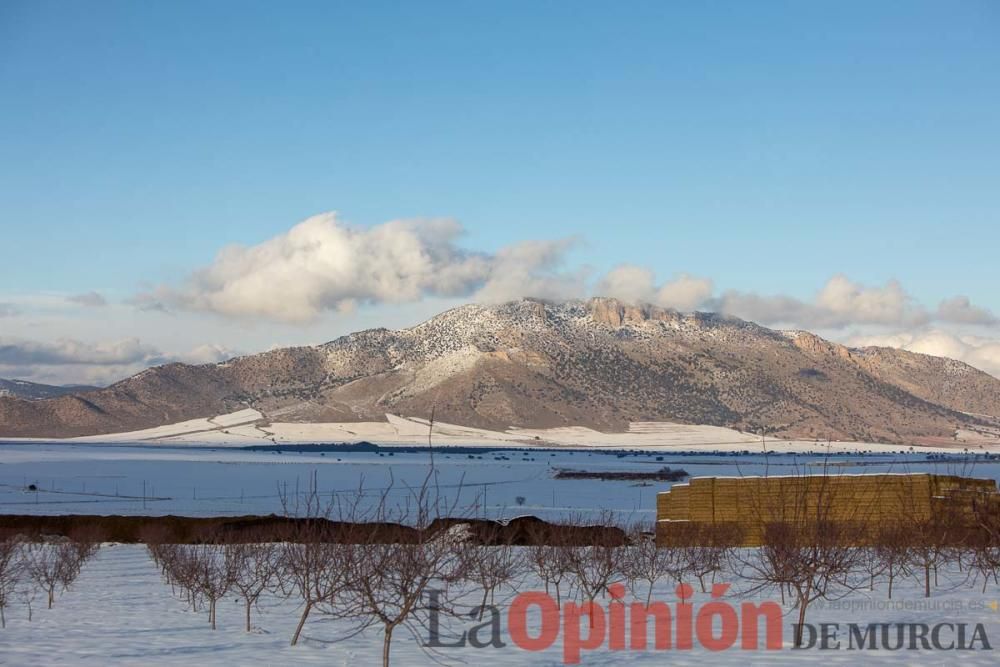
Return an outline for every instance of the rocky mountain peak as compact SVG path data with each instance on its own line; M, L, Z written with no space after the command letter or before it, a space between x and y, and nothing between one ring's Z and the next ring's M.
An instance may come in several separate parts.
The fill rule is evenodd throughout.
M373 329L349 334L319 346L280 349L205 366L170 365L151 369L118 384L83 396L31 401L0 397L0 435L77 435L137 429L251 407L278 421L383 421L387 413L426 417L433 409L442 421L486 428L584 426L606 431L627 430L630 422L667 421L751 429L766 426L772 434L798 437L941 443L953 442L957 431L1000 428L1000 380L958 362L904 352L849 349L808 332L778 332L749 322L708 313L688 313L601 297L582 301L554 302L528 298L494 305L467 305L451 309L406 330Z

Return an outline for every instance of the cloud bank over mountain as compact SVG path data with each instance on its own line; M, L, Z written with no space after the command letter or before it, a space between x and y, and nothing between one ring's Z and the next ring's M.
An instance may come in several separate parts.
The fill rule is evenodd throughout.
M919 353L955 359L1000 377L1000 339L969 335L957 335L937 329L927 331L905 332L879 335L855 336L848 339L846 343L853 346L879 346L896 348Z
M195 364L214 363L235 356L234 351L219 345L203 345L179 354L170 354L134 338L93 343L70 339L61 339L54 342L40 342L0 336L0 377L24 379L59 384L77 383L105 385L155 365L178 361Z
M206 364L230 356L233 348L251 351L259 345L246 343L247 333L275 327L283 332L282 345L316 343L347 331L359 317L380 318L412 308L401 321L415 323L420 315L464 302L499 303L522 297L562 300L606 296L683 311L715 311L775 328L815 330L838 341L886 345L957 358L1000 376L1000 318L960 293L933 305L922 302L896 280L874 285L861 283L841 273L834 274L810 296L762 293L748 289L720 289L710 277L623 262L601 273L573 260L574 250L587 242L580 238L522 240L492 250L464 246L465 228L453 219L399 219L372 226L352 225L333 212L315 215L256 245L229 245L218 251L213 261L172 282L162 283L115 301L94 290L45 300L45 310L74 309L72 317L142 324L146 331L126 328L126 336L103 335L94 342L64 340L32 344L31 299L0 303L0 318L20 323L19 338L8 335L0 351L0 375L41 381L105 383L154 364L174 359ZM139 343L165 327L203 335L200 340ZM74 325L68 314L64 326Z
M368 228L347 225L334 212L316 215L292 227L288 232L254 246L230 246L220 251L212 264L191 274L181 287L163 286L137 296L138 304L162 304L166 307L210 312L229 317L257 317L288 322L307 322L328 311L350 311L362 304L388 304L412 302L431 296L458 297L500 301L527 294L552 298L567 298L579 292L580 277L558 270L563 256L573 240L530 241L505 247L494 253L469 251L456 244L464 229L455 221L443 219L419 220L396 220Z
M179 286L163 285L136 296L137 303L208 312L230 317L259 317L279 321L306 322L330 311L349 311L361 304L390 304L412 302L429 297L457 297L480 302L498 302L524 296L557 300L601 295L688 311L712 310L767 324L785 324L804 328L837 329L858 325L916 327L935 322L983 325L996 324L996 316L960 294L945 300L932 310L922 305L895 280L880 286L863 285L842 274L833 275L811 300L734 290L716 294L712 279L682 273L658 284L653 268L623 263L593 281L587 266L569 266L566 253L577 243L577 239L529 240L500 248L494 252L467 249L458 244L465 231L457 221L442 219L395 220L367 228L348 225L333 212L316 215L292 227L289 231L254 246L230 246L221 250L211 264L194 272Z

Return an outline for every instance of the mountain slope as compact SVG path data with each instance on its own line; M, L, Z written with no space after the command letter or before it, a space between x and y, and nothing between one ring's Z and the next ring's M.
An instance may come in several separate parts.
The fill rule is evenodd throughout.
M549 303L527 299L494 306L468 305L448 311L409 330L365 330L316 347L282 349L205 366L170 365L151 369L101 391L37 402L0 399L0 436L65 436L137 429L251 406L275 421L382 421L386 412L414 416L436 415L442 421L488 428L582 425L602 430L626 430L630 421L672 421L733 427L785 436L918 443L951 443L956 429L996 425L1000 410L1000 381L958 362L893 350L845 348L805 332L778 332L745 321L703 313L683 314L648 306L630 306L609 298L583 302Z
M0 378L0 397L12 397L35 400L91 391L98 388L86 385L68 385L60 386L37 383L21 380L11 380Z

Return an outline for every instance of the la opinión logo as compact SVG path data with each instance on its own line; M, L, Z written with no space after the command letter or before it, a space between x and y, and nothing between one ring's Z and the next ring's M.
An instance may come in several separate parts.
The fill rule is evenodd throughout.
M648 604L625 601L625 586L613 583L608 589L609 601L605 604L595 601L579 603L568 601L560 604L547 593L539 591L522 592L515 597L506 612L506 622L510 641L520 649L535 652L548 650L562 637L564 664L579 664L583 651L594 651L605 647L612 651L639 651L654 650L689 650L699 646L711 651L724 651L736 645L745 650L760 650L761 625L764 629L764 650L782 649L782 607L775 602L733 604L722 599L729 589L730 584L713 584L710 601L700 604L692 604L693 588L687 584L679 584L674 591L680 600L674 604L658 601ZM479 624L446 641L441 635L438 599L440 591L431 590L429 594L430 601L429 638L425 645L432 648L486 647L503 648L507 646L502 637L503 615L495 605L478 608L470 614L470 618L478 618ZM651 638L649 631L650 621L653 629Z
M731 585L713 584L710 600L700 604L692 603L693 587L682 583L674 589L679 602L625 602L625 586L615 583L607 588L608 602L559 602L544 591L529 591L518 594L504 612L492 604L472 609L466 617L478 623L455 636L442 637L439 598L441 591L429 590L428 648L507 648L505 637L519 649L534 652L549 650L562 637L563 664L579 664L584 651L642 651L691 650L697 647L710 651L739 650L780 650L784 648L782 627L783 609L776 601L732 603L723 599ZM983 624L944 622L935 624L913 623L808 623L788 626L797 640L790 650L879 650L883 651L914 650L958 651L993 650Z

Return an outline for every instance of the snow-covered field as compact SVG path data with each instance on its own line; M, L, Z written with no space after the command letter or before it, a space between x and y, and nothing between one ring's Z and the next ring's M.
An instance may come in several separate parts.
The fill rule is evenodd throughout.
M365 441L383 445L426 445L429 427L427 420L387 414L385 422L297 423L271 421L255 409L245 409L234 413L193 420L137 431L65 439L61 442L126 443L140 442L179 445L243 446L264 444L327 443L353 443ZM504 431L495 431L435 421L433 432L434 444L457 446L524 447L623 448L644 450L661 449L668 450L737 451L761 446L760 436L722 427L661 422L632 422L626 432L603 433L581 426L544 429L511 428ZM881 443L848 442L821 443L805 440L771 440L769 446L773 451L790 452L830 451L844 453L859 451L896 452L901 446ZM917 447L921 451L956 452L966 448L982 451L1000 450L1000 441L965 432L964 440L950 447ZM8 442L44 442L44 439L15 439Z
M426 477L430 460L427 451L343 452L276 452L170 444L24 443L0 445L0 512L24 514L173 514L200 516L281 513L281 495L293 497L314 473L320 495L354 494L361 484L374 500L389 486L405 498ZM338 642L349 626L320 617L310 619L299 646L288 646L299 612L294 600L268 596L254 613L254 632L242 631L242 603L230 594L219 606L219 630L210 630L204 613L191 611L175 597L142 546L105 545L51 611L36 598L31 623L20 601L7 610L8 628L0 631L0 665L377 665L382 637L376 629ZM625 452L536 448L456 451L439 446L434 453L439 488L465 515L501 518L530 513L548 519L594 516L612 509L620 522L653 521L655 493L670 487L667 483L551 479L556 468L603 470L683 468L695 476L794 474L826 468L836 473L933 472L1000 479L1000 461L952 457L933 459L926 453L885 453L817 455L682 451ZM916 579L898 583L893 602L887 603L884 584L834 603L819 601L810 609L810 623L970 623L983 623L991 643L1000 643L1000 591L994 584L983 594L958 571L942 573L941 585L926 602ZM923 665L996 663L993 651L918 651L796 650L789 647L791 615L784 617L784 647L775 651L731 649L715 653L697 645L691 650L610 651L608 641L582 655L582 663L765 665L801 663ZM408 632L398 631L393 642L393 665L478 664L488 665L562 664L563 632L551 647L534 653L517 647L509 635L507 608L514 591L500 605L504 648L448 648L429 655ZM675 606L674 583L658 586L653 598ZM530 577L517 587L520 592L543 588ZM459 632L478 623L452 621L448 627ZM530 635L538 632L541 620L529 615ZM732 593L725 600L737 607L747 599ZM695 606L712 601L707 595L696 594ZM743 585L730 574L733 589L738 593ZM468 608L478 604L478 596L469 596Z
M186 603L174 597L142 545L104 545L95 557L86 563L78 581L47 610L42 599L35 602L32 622L27 621L27 609L19 602L7 610L7 628L0 631L0 665L150 666L323 665L379 665L382 636L376 628L338 642L348 626L316 616L305 625L304 638L296 647L288 645L300 611L294 602L267 596L253 613L253 632L243 631L243 604L232 595L220 602L217 631L210 630L205 612L191 612ZM964 573L942 573L941 586L925 601L916 580L899 581L892 603L886 599L884 584L836 602L816 602L810 609L807 623L840 623L841 649L792 649L788 627L794 616L784 616L784 641L781 650L743 650L738 646L712 653L695 642L693 650L610 650L607 637L597 649L582 651L581 664L777 665L792 664L883 665L997 665L997 654L977 643L976 650L847 650L846 623L966 623L970 636L974 625L981 622L992 647L1000 641L1000 615L994 602L999 593L994 585L984 595L966 583ZM551 647L537 652L520 649L510 636L507 613L512 591L504 590L497 601L504 648L441 648L433 657L418 646L427 636L416 638L402 629L393 636L393 665L550 665L563 664L564 627ZM673 606L677 603L673 581L657 586L653 598ZM451 631L463 631L479 623L445 620ZM541 590L541 584L528 578L519 585L519 591ZM761 602L763 598L744 598L731 594L725 600L737 606L745 601ZM710 600L708 595L696 593L693 602L695 610ZM538 633L537 619L529 614L531 636ZM954 638L955 630L943 637L944 643ZM588 635L585 619L580 634Z
M281 513L281 496L294 497L296 488L303 492L314 471L321 496L355 493L361 484L374 498L389 486L403 497L427 475L429 460L427 452L276 452L160 445L26 444L0 444L0 512L30 514L131 514L207 516ZM442 494L457 502L466 515L502 518L529 513L548 519L612 510L623 520L652 520L656 493L669 488L669 483L552 479L556 469L612 470L655 470L663 466L683 469L693 476L773 475L820 471L824 465L836 473L921 472L970 475L1000 480L1000 462L976 457L969 462L955 457L931 461L926 454L805 455L791 454L768 455L700 452L615 452L588 450L498 449L454 452L442 447L436 450L435 465Z

